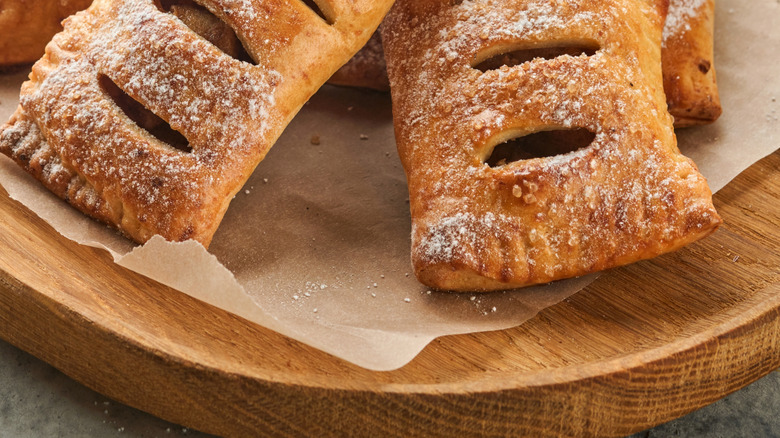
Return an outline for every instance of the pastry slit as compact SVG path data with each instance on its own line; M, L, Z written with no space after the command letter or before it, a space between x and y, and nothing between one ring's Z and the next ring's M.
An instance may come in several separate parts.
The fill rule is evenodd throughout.
M192 148L187 138L181 133L173 129L167 121L160 117L127 94L106 75L100 74L98 77L98 82L106 97L113 101L120 110L141 129L151 136L174 149L187 153L192 152Z
M234 0L198 0L199 3L230 26L242 42L249 55L259 64L279 70L284 62L283 56L290 41L285 27L293 25L301 30L305 29L314 35L321 34L320 38L330 40L342 37L331 25L301 0L276 0L268 1L273 12L269 13L267 9L263 7L266 2L250 1L241 2L242 7L236 7ZM331 9L323 6L322 10L326 17Z
M238 141L233 132L222 130L220 126L202 123L201 114L213 113L217 114L237 111L248 99L257 99L271 104L274 99L272 92L278 79L276 72L237 61L197 35L182 22L168 13L158 12L141 27L137 27L129 19L119 34L135 47L147 46L147 41L154 40L141 54L129 51L98 59L95 68L101 74L107 77L122 91L187 139L187 147L197 155L211 148L230 149ZM252 118L262 134L274 118L274 114L257 106ZM214 93L213 89L233 86L238 85L242 90L223 95L218 101L204 102L199 96ZM243 70L230 76L218 75L220 70L233 70L237 67ZM163 34L163 28L167 30L167 38L156 42L154 35ZM204 62L188 62L189 59L203 58L206 53ZM97 79L92 86L99 89ZM99 44L111 44L101 39ZM212 142L221 144L205 146ZM211 78L204 81L197 78ZM141 72L133 75L131 71Z
M511 135L511 130L494 141L501 142L486 149L485 153L488 157L483 161L491 167L499 167L513 162L537 158L553 157L577 151L589 147L596 138L596 134L585 128L562 128L558 129L548 129L523 135Z
M88 10L65 20L65 31L55 36L22 89L20 108L0 133L0 151L10 156L49 189L86 214L114 226L139 243L157 234L171 241L195 239L207 247L230 202L303 103L367 41L392 3L388 0L317 1L327 16L329 4L338 12L339 21L329 26L299 0L171 0L96 0ZM242 62L184 22L204 18L224 29L229 27L258 64ZM224 22L212 20L196 3ZM163 6L171 7L171 14L159 9ZM182 20L191 11L197 15Z
M705 180L691 161L679 154L661 86L661 37L664 1L609 0L601 2L551 2L543 0L474 0L454 6L448 0L398 0L381 28L389 73L399 154L407 175L412 223L412 262L418 279L431 288L462 291L511 289L581 275L634 262L674 250L713 232L721 224ZM517 43L521 47L558 46L561 41L592 41L600 48L590 56L558 56L543 62L528 62L512 68L500 67L479 73L468 60L484 58L485 48ZM522 135L532 156L496 157L503 148L499 144ZM518 158L513 162L500 166L499 161Z
M334 20L334 14L332 10L328 4L322 0L318 1L314 0L300 0L318 16L329 25L333 24Z
M194 32L233 58L256 65L255 60L250 56L243 43L238 37L234 29L227 23L212 13L207 8L192 0L166 0L157 5L162 12L168 12L175 16Z
M601 48L596 41L567 41L554 44L547 44L543 46L524 46L520 44L495 46L478 53L472 67L483 72L497 69L503 66L514 67L537 59L550 60L566 55L573 56L593 56Z

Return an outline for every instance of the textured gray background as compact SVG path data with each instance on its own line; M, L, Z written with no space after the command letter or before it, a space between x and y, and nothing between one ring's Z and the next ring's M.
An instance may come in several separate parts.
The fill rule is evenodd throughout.
M52 367L7 343L0 341L0 437L36 438L41 437L108 437L112 436L135 437L206 437L211 436L166 422L145 413L115 402L76 383ZM780 437L780 371L776 371L767 377L720 401L682 418L635 435L631 438L660 437Z

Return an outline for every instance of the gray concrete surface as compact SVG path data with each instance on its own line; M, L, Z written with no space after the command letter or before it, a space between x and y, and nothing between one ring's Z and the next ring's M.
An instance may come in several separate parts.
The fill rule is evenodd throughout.
M75 382L52 367L28 354L0 340L0 438L77 437L106 437L117 436L130 438L177 437L210 437L205 434L163 421L148 414L115 402ZM718 402L682 418L635 435L630 438L687 437L780 437L780 371L776 371L765 378Z

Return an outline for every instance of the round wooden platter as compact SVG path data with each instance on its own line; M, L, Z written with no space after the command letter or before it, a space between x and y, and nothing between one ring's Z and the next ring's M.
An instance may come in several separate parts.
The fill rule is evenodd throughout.
M438 338L410 364L393 372L370 372L205 304L114 265L105 252L80 246L63 238L33 214L0 192L0 337L46 361L82 383L110 397L170 421L210 433L232 436L462 436L625 435L668 421L714 401L780 367L780 183L780 151L751 167L716 196L716 204L726 223L714 236L673 254L606 273L596 283L562 303L548 309L520 327L503 331Z

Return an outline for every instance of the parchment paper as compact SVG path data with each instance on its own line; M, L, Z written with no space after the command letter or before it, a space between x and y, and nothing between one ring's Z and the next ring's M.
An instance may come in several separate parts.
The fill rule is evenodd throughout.
M106 227L82 216L40 186L8 159L0 159L0 182L13 198L28 206L65 236L79 243L108 249L119 264L242 317L358 365L375 370L390 370L403 366L437 336L508 328L521 324L541 310L572 295L595 279L596 275L517 291L486 294L459 294L428 292L413 276L410 264L410 223L405 178L395 149L389 95L326 86L307 104L237 196L207 252L196 242L173 244L156 237L138 248ZM716 63L725 115L714 125L679 132L680 148L697 162L715 192L744 170L779 147L780 83L776 65L780 59L780 6L775 0L754 1L748 6L736 0L719 0L717 8ZM0 76L0 119L6 120L17 105L19 87L27 73Z

